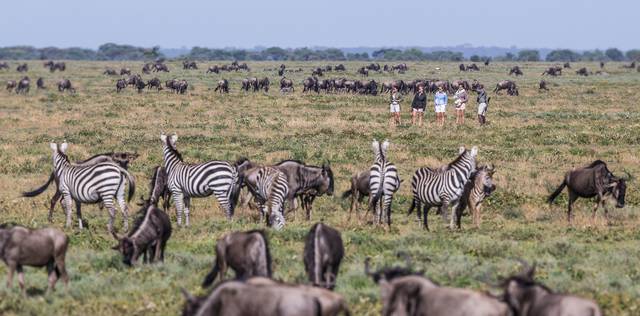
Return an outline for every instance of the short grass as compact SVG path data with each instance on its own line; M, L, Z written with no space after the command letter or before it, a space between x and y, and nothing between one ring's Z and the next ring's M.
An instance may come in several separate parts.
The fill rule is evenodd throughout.
M115 78L101 75L105 67L141 69L142 62L68 62L67 72L50 74L39 62L29 61L31 81L42 75L50 90L30 92L26 97L0 90L0 219L34 227L47 226L46 211L52 189L36 199L20 198L20 192L41 185L52 169L49 142L68 140L72 160L107 151L136 151L142 155L131 166L141 192L146 194L151 168L162 163L160 132L179 133L178 147L189 162L211 159L234 160L241 155L266 164L293 157L315 165L329 160L337 180L336 196L318 198L312 222L290 218L283 232L269 231L274 259L275 277L290 282L305 282L302 254L304 236L313 222L321 220L342 230L346 253L336 290L346 297L355 315L376 315L381 310L378 289L363 273L363 260L370 256L377 267L401 262L394 255L401 250L410 253L417 268L424 268L428 276L444 285L500 292L490 285L519 269L516 257L539 263L538 278L553 289L595 299L609 315L640 315L639 224L637 179L630 180L625 209L612 209L612 226L607 226L600 212L594 225L589 224L592 202L578 201L574 227L566 225L566 193L550 208L544 200L560 181L565 170L602 158L616 174L640 175L640 118L638 110L640 75L609 62L606 66L607 76L577 77L572 70L557 78L547 78L551 92L539 93L536 87L546 63L521 64L525 75L515 79L521 90L518 98L492 94L487 126L479 127L474 120L475 101L469 103L466 126L454 126L451 106L445 128L434 127L432 111L428 111L426 128L407 126L410 96L402 103L404 126L388 128L388 96L318 95L301 93L300 83L313 67L327 63L285 63L291 68L302 67L305 72L286 74L296 82L296 93L281 96L274 86L268 95L239 92L240 79L247 76L268 76L277 84L276 72L263 70L280 64L251 62L252 73L203 74L208 63L200 63L200 70L184 71L178 62L170 62L171 73L156 75L161 79L186 78L191 86L186 96L146 91L140 95L130 89L116 95ZM212 263L215 239L231 231L260 227L252 210L239 210L233 222L227 222L213 198L194 200L191 229L174 229L165 264L125 268L111 246L115 243L106 231L107 214L94 206L83 207L91 228L81 231L76 228L64 229L72 239L67 259L71 279L70 290L42 296L47 281L44 270L25 269L29 296L23 299L17 289L0 288L0 314L115 315L176 315L183 304L180 287L202 294L199 284ZM431 232L422 231L414 218L405 216L410 202L410 177L419 166L437 166L454 158L459 145L480 146L479 163L495 163L498 191L486 202L483 226L476 230L465 217L462 231L449 231L439 217L431 216ZM371 165L370 141L374 138L391 140L390 159L399 167L404 183L393 204L393 227L387 230L347 216L348 203L338 197L347 188L351 174ZM508 78L505 72L513 63L494 63L477 73L459 73L455 63L410 63L406 75L371 74L378 81L399 78L479 79L490 90L497 81ZM69 78L78 89L78 94L59 94L53 85L60 78ZM231 94L220 96L212 91L219 78L231 80ZM21 78L13 69L0 72L0 81ZM348 78L358 78L354 70L365 63L346 63ZM63 228L64 218L58 206L53 226ZM596 63L573 64L574 69L584 66L596 71ZM5 265L0 265L0 275L6 275Z

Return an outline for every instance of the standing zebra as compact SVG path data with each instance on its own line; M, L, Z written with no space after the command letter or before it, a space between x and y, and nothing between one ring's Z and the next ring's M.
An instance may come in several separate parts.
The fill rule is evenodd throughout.
M370 168L369 189L370 194L369 207L370 210L375 210L376 220L377 224L381 224L384 215L386 215L387 226L391 225L391 205L394 193L399 189L401 182L395 165L387 161L387 150L390 143L386 140L381 144L374 139L372 146L375 158L374 163Z
M182 226L182 214L184 211L185 219L185 226L190 226L189 211L191 197L206 197L214 194L224 210L228 219L232 218L240 187L241 181L235 166L226 161L212 161L196 164L190 164L184 163L181 154L177 151L176 146L178 136L174 134L168 137L162 134L164 165L167 176L167 187L173 197L176 208L177 222L178 226Z
M135 192L135 182L131 174L114 162L103 162L87 166L71 164L66 154L68 144L65 142L61 144L49 143L53 153L53 159L55 179L63 200L63 205L66 215L66 227L71 226L72 201L75 201L78 214L80 214L80 204L102 202L109 212L110 217L108 225L109 232L114 232L113 225L116 211L113 200L117 200L123 216L124 230L128 230L128 208L124 198L125 182L126 176L130 187L128 197L129 202ZM79 228L83 228L82 221L79 217Z
M274 167L256 167L248 170L244 173L243 178L245 183L259 205L261 222L267 217L267 224L275 227L278 231L285 225L284 210L284 202L289 192L289 188L286 174Z
M476 169L476 158L478 150L475 146L470 151L460 146L459 156L453 161L439 170L434 170L427 167L419 168L415 173L412 179L412 183L413 201L408 213L411 213L416 206L419 213L421 204L424 203L423 212L423 228L428 229L427 213L430 208L436 206L441 208L445 219L449 205L453 205L449 228L454 229L454 219L456 219L458 227L460 227L460 220L455 218L454 211L456 208L464 189L465 185L469 180L471 175Z

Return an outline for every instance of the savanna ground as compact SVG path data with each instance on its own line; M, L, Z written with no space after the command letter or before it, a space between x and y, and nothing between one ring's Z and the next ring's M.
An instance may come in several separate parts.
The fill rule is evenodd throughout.
M204 74L207 63L199 63L200 69L187 71L177 62L168 63L172 73L144 75L145 81L156 75L161 79L186 78L191 86L186 95L176 95L166 91L137 93L131 89L115 94L115 78L102 75L104 67L142 69L140 62L67 62L67 72L50 74L39 62L29 61L32 90L26 97L0 90L0 220L32 227L48 226L46 209L54 188L34 199L20 198L20 192L43 184L52 169L49 141L69 141L69 158L76 160L107 151L135 151L142 155L130 167L138 182L137 196L147 193L151 168L162 163L160 132L178 132L178 148L189 163L213 159L234 160L242 155L267 165L291 157L314 165L329 160L337 180L335 196L317 198L312 222L290 217L283 232L269 231L276 278L291 282L306 282L302 260L303 239L312 223L321 220L340 229L347 249L335 290L346 297L354 315L375 315L381 311L378 288L363 272L363 259L371 256L375 267L402 263L395 254L402 249L411 255L415 265L440 284L500 293L492 284L521 269L516 257L538 263L538 279L557 291L568 292L595 299L609 315L640 315L640 244L637 179L630 180L625 209L612 209L612 224L607 226L600 211L595 224L590 226L591 201L578 200L574 227L566 225L566 192L551 208L544 202L549 192L559 184L565 171L598 159L606 160L614 174L640 175L640 116L637 110L640 74L610 62L605 66L609 76L578 77L573 71L582 66L597 70L597 63L574 63L572 70L557 78L547 78L551 92L537 92L537 84L547 63L520 64L526 75L515 79L520 89L520 97L491 94L487 125L479 128L475 120L475 93L470 97L465 126L455 127L451 104L445 128L434 127L432 110L428 111L426 128L407 126L411 96L402 103L404 125L394 129L388 127L388 96L302 94L300 83L315 68L328 62L286 63L290 69L302 67L304 72L286 74L296 82L296 92L281 96L275 71L264 72L264 68L276 68L280 63L249 62L252 72ZM227 232L263 227L257 223L255 211L239 209L233 222L228 222L213 198L195 199L190 229L176 229L173 209L174 232L168 246L165 264L126 268L112 247L115 242L106 230L107 213L93 205L82 208L91 228L80 231L76 227L63 230L72 238L67 260L71 280L68 294L60 284L53 295L43 296L47 278L43 269L26 268L27 298L20 296L17 286L8 290L0 284L0 314L117 315L178 315L184 301L179 288L204 295L198 284L212 265L215 240ZM422 166L438 166L455 158L459 145L479 146L479 164L493 163L497 170L495 177L498 188L485 205L481 229L472 228L469 217L464 218L462 231L450 231L439 216L430 216L432 232L423 232L414 216L405 215L410 203L410 180L414 170ZM372 138L391 140L389 158L398 166L404 182L393 203L393 225L389 231L348 215L348 202L339 198L354 172L369 167L373 159L370 146ZM476 73L459 73L456 63L409 63L410 70L404 75L371 73L377 81L399 78L479 79L490 91L514 63L493 63ZM274 84L269 94L239 92L241 77L268 75ZM78 90L77 94L58 93L53 85L60 78L69 78ZM222 96L212 91L219 78L230 79L232 93ZM1 81L20 78L12 61L10 71L0 72ZM359 78L354 71L365 62L346 63L348 78ZM35 91L35 79L43 76L50 90ZM58 205L53 226L63 229L64 217ZM6 266L0 265L1 280L5 281ZM137 209L135 200L129 203L133 214ZM330 78L343 74L329 73Z

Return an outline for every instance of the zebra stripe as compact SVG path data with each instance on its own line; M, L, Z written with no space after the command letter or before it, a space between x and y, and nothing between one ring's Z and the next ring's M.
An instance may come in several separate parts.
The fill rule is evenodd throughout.
M180 154L175 147L177 139L177 135L168 136L160 135L163 142L163 149L164 165L167 175L167 188L172 193L174 202L176 206L177 222L178 226L182 225L182 212L185 216L185 226L190 226L190 221L189 217L190 211L190 201L192 197L206 197L213 194L217 199L222 208L223 208L228 219L232 218L236 201L237 192L239 189L239 177L236 167L225 161L210 161L198 164L190 164L184 163Z
M95 203L102 202L109 212L110 218L108 225L109 232L113 232L113 224L116 210L114 200L119 204L123 217L124 230L128 230L128 209L124 195L126 177L130 186L128 201L135 194L135 182L131 174L113 162L103 162L92 165L72 165L65 153L69 144L63 143L59 146L52 142L50 146L53 152L53 161L55 178L63 200L63 205L66 215L66 227L71 226L71 212L73 201L75 201L80 215L80 203ZM78 218L80 228L83 228L82 219Z
M261 214L261 222L268 214L268 224L279 230L283 228L285 224L284 209L284 202L289 192L287 177L285 173L273 167L258 167L255 169L247 171L246 182L249 189L252 193L258 203Z
M433 170L427 167L419 168L415 173L412 179L413 202L410 211L417 206L419 212L420 204L424 204L423 215L423 222L424 228L428 230L427 215L429 208L436 206L442 206L443 214L445 218L450 204L457 205L464 190L465 185L476 168L477 147L474 146L470 152L462 147L460 149L460 155L452 162L441 170ZM454 219L456 219L453 213L457 207L453 206L450 222L450 228L454 229Z
M373 140L372 146L375 157L374 163L370 169L369 187L370 189L370 198L369 209L375 208L377 224L381 224L383 215L386 216L387 225L391 225L391 205L394 193L400 188L400 180L397 169L394 164L387 161L386 156L389 142L385 140L381 145L377 140Z

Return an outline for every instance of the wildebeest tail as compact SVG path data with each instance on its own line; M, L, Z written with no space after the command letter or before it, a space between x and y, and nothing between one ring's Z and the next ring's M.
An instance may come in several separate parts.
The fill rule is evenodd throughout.
M349 197L350 195L351 197L352 191L351 189L348 190L342 193L342 199L345 199Z
M319 300L319 299L314 297L314 304L316 307L316 311L315 315L318 316L322 316L322 306Z
M47 189L50 184L55 178L53 171L47 181L47 182L40 187L32 191L27 192L23 192L22 195L24 197L34 197L42 193Z
M202 287L205 288L209 286L213 283L217 276L219 272L219 267L217 258L213 268L212 269L206 276L202 284Z
M566 184L566 179L563 179L563 181L559 186L549 197L547 201L548 203L552 203L555 199L562 191L565 188Z

